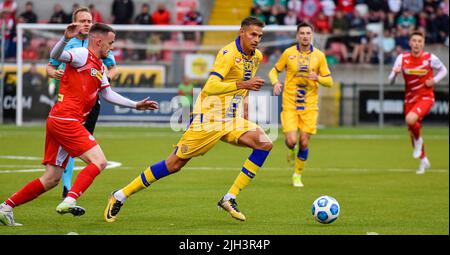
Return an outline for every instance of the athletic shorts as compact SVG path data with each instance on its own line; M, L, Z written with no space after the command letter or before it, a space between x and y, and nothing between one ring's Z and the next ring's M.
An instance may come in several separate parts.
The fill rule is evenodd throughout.
M77 121L64 120L48 117L46 124L46 130L45 153L42 163L44 165L48 164L58 166L65 168L69 157L67 156L78 157L97 145L95 138L91 135L81 123Z
M405 117L408 113L412 112L416 113L419 117L419 121L422 121L424 117L428 114L434 104L434 98L424 100L422 99L412 103L406 103L406 101L404 105Z
M281 115L281 121L284 133L301 130L303 132L311 134L316 134L317 130L317 124L318 110L310 110L306 111L302 110L283 110L280 115Z
M197 115L194 120L176 145L176 155L181 158L185 159L203 155L207 152L220 140L231 144L240 146L238 141L241 136L247 132L256 130L259 126L252 122L240 117L236 117L231 121L225 122L203 123L200 116Z

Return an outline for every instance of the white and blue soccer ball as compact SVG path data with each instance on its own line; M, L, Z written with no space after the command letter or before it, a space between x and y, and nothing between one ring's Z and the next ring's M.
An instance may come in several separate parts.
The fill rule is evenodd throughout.
M340 206L337 200L334 198L330 196L324 195L325 196L321 196L314 201L312 207L312 214L317 221L324 224L328 224L333 222L338 218L340 211Z

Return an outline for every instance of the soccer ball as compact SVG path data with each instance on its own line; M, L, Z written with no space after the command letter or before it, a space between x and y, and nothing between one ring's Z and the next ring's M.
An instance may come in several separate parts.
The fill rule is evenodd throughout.
M325 196L321 196L314 201L312 207L312 214L317 221L324 224L328 224L333 222L338 218L340 211L340 207L338 201L334 198L330 196L324 195Z

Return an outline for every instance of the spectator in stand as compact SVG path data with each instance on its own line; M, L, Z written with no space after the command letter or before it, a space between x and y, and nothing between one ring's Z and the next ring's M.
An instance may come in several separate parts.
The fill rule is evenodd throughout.
M388 7L390 12L395 13L393 14L397 14L401 11L402 5L402 0L387 0Z
M382 44L384 57L384 64L389 64L393 63L395 50L396 46L395 44L395 40L390 31L391 30L385 29L384 31Z
M184 25L202 25L203 23L203 17L201 13L197 11L195 6L191 6L189 11L185 14L183 22Z
M384 28L391 30L396 28L396 14L393 12L388 12L386 17L384 21Z
M162 42L160 36L160 34L156 33L152 33L149 38L147 44L151 46L147 49L147 58L150 62L154 62L159 61L163 58L162 49Z
M403 0L403 11L407 11L411 12L414 15L419 13L423 10L424 6L423 0Z
M366 1L369 10L375 12L387 12L389 11L389 7L386 1L384 0L370 0Z
M195 6L193 5L185 15L183 21L183 25L202 25L203 23L203 15L199 12L197 10ZM201 35L199 31L194 31L196 32L185 32L183 33L185 41L186 40L193 40L197 42L198 43L200 43L200 39Z
M402 12L401 16L398 17L397 22L397 27L401 27L406 29L410 31L414 30L416 26L417 22L417 21L414 15L410 12L405 10L405 11Z
M435 13L436 9L439 8L440 1L432 0L424 0L423 6L424 6L422 10L429 14Z
M134 5L133 0L114 0L113 4L112 5L112 16L113 24L131 24L134 14Z
M144 2L141 6L141 10L139 14L135 17L134 22L134 24L145 25L149 25L153 23L152 18L150 12L150 8L149 4L145 3ZM148 35L146 32L145 32L134 34L134 38L138 44L146 45L146 43L148 39ZM144 60L147 58L146 53L147 50L142 48L136 50L137 59L140 60Z
M449 0L443 0L440 4L439 8L442 9L445 15L449 16Z
M344 16L348 18L349 19L351 19L355 9L355 0L337 0L337 7L336 9L342 12Z
M271 12L271 7L275 4L274 0L253 0L253 6L259 6L260 10L261 8L262 13L265 17L264 21L265 20L267 20Z
M267 23L266 21L266 17L262 12L262 11L261 7L260 7L256 5L257 6L253 6L252 11L252 16L253 16L259 19L265 23Z
M72 6L72 10L68 15L67 13L66 23L70 23L68 24L72 23L73 19L72 15L76 10L80 8L80 5L78 3L74 3Z
M104 23L103 17L100 11L95 8L97 7L93 4L90 4L89 7L90 13L91 11L92 19L93 23Z
M329 17L330 21L331 23L331 21L335 15L336 6L333 0L321 0L321 7L325 16Z
M170 23L171 16L164 3L159 3L156 10L153 12L152 17L153 23L156 25L169 25Z
M284 24L287 25L297 25L298 22L299 24L299 21L297 17L297 15L293 10L289 10L287 13L287 14L284 18Z
M320 34L328 34L331 32L331 28L329 18L322 13L324 12L320 12L314 22L315 31Z
M447 41L448 43L449 31L449 16L445 14L442 8L438 8L436 11L436 15L435 22L438 34L438 38L437 38L439 43L444 43Z
M266 23L268 25L284 25L284 18L286 15L284 7L278 4L276 4L272 6L270 15L269 16Z
M328 46L326 50L326 54L334 56L338 62L346 62L348 59L348 51L346 43L347 39L347 32L349 28L349 24L347 19L340 10L336 10L336 15L332 23L332 32L334 36L327 41Z
M153 24L152 16L151 16L150 12L150 8L149 4L145 3L144 2L141 6L141 12L136 16L134 20L134 24L149 25Z
M321 11L321 4L319 0L305 0L302 4L302 6L299 19L302 21L313 23L314 20Z
M68 17L66 13L64 11L61 5L62 4L56 3L54 6L54 11L49 20L49 23L58 24L65 24L67 21Z
M369 8L367 4L366 5L366 1L362 0L357 0L356 2L355 9L360 15L360 16L364 17L368 14L369 10Z
M4 54L5 58L8 58L15 57L14 47L13 43L15 26L15 22L14 18L11 14L11 9L5 8L0 11L0 27L5 26L4 36L5 40L4 47ZM2 39L3 39L0 35L0 43Z
M396 29L398 30L397 31L395 39L397 47L396 48L397 55L405 51L406 51L410 50L409 41L409 33L408 29L402 28L404 27L400 27Z
M352 50L352 63L364 63L365 59L365 54L367 47L367 42L368 44L366 33L367 33L366 28L366 22L364 18L360 15L359 11L355 9L353 13L353 17L349 23L349 39L348 41Z
M29 1L28 1L25 6L25 11L20 14L20 18L22 18L22 22L25 23L37 23L38 19L37 15L36 14L33 9L33 2Z
M167 9L165 4L160 2L157 6L157 10L155 10L152 14L152 18L154 26L155 25L169 25L171 22L171 15L169 11ZM171 38L171 34L162 32L159 35L161 40L165 41Z
M288 12L291 11L292 11L296 14L300 12L301 10L302 1L300 0L290 0L287 2L287 6Z
M0 2L0 13L6 12L5 17L11 18L15 19L17 8L17 2L14 0L2 0L4 1Z
M425 11L421 11L418 15L417 24L417 28L421 30L425 30L427 26L428 15Z
M349 25L347 18L345 18L343 13L339 10L338 9L332 23L332 32L337 36L341 36L345 35L346 31L348 31Z

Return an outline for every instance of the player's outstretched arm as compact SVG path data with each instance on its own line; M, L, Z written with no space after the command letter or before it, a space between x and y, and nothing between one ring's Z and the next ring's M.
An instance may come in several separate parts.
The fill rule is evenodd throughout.
M64 49L68 42L79 33L81 26L77 23L73 23L68 25L65 31L64 36L61 40L57 42L57 43L53 48L50 54L50 57L59 61L66 62L71 62L73 58L70 53L69 54L66 50L65 52Z
M391 85L393 85L395 83L396 77L401 71L402 67L401 68L402 62L402 55L399 55L396 60L394 64L391 72L388 78L390 86Z
M158 103L154 101L150 101L148 97L140 101L136 102L127 98L126 98L114 91L109 87L106 88L102 89L101 93L103 98L110 103L125 107L132 108L139 110L153 110L158 109Z

